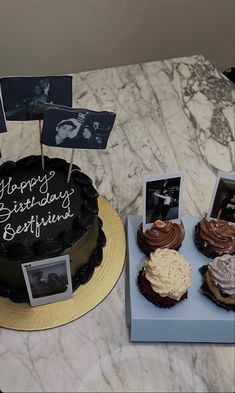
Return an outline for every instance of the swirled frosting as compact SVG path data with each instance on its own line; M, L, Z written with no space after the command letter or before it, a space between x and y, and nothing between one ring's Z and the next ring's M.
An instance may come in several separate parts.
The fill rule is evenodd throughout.
M144 274L146 278L150 283L153 291L159 294L163 297L169 297L178 301L184 293L186 293L191 285L192 279L192 270L191 266L177 251L168 249L158 249L150 255L150 260L144 262Z
M209 220L204 219L199 222L197 232L197 236L199 241L201 241L201 247L211 249L215 253L219 255L226 254L226 253L231 254L235 254L235 227L227 221L219 220Z
M235 256L230 255L226 254L215 258L209 263L208 267L211 277L215 286L218 287L222 294L224 294L235 298Z
M182 222L180 224L174 223L170 221L166 221L156 220L150 230L149 228L144 232L141 224L138 230L137 237L138 243L141 249L148 254L155 251L158 248L166 248L178 250L180 247L184 238L185 234L184 226Z

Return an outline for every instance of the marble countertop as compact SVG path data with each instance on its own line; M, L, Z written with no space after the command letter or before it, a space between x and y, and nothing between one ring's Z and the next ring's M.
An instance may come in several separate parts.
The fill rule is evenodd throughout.
M218 170L234 172L235 152L235 97L233 85L201 55L73 74L74 100L73 105L98 110L112 110L118 115L109 140L108 150L102 151L76 151L75 161L93 180L100 194L105 196L118 211L124 222L127 214L141 213L143 176L183 170L185 172L182 215L203 215L207 210ZM131 343L125 321L124 272L116 286L105 300L85 316L67 325L50 330L35 332L19 332L0 328L0 390L7 392L175 392L234 392L234 349L232 345L211 344ZM39 154L38 122L8 122L8 133L1 135L0 144L2 155L1 161L17 159L27 155ZM71 151L44 146L45 154L70 159Z

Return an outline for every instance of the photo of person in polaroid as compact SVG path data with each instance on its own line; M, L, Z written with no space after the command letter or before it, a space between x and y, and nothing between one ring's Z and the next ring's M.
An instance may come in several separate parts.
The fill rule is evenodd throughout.
M219 219L231 222L231 223L235 223L235 174L224 174L219 176L215 189L210 211L211 211L210 217L215 219Z
M178 219L179 213L179 201L180 185L181 177L176 177L174 178L170 178L158 180L150 181L146 183L146 224L152 223L158 219L165 221L166 220L171 220Z
M46 265L40 268L32 269L28 269L28 276L33 298L36 298L53 295L64 292L67 290L68 281L66 271L65 265L60 265L51 267L50 265Z
M29 263L25 263L21 265L26 285L31 306L36 306L53 303L71 298L72 294L72 286L69 255L58 257L56 257L38 261L34 261Z

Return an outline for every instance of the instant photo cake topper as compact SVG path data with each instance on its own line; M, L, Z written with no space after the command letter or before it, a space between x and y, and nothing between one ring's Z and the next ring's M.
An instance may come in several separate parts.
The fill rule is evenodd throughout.
M181 204L182 186L183 176L182 172L176 172L174 173L168 173L156 176L150 176L144 177L143 188L143 230L144 232L153 225L156 220L162 220L179 221L181 218Z
M81 108L70 108L48 105L47 104L45 112L43 126L41 136L41 143L50 146L68 148L72 149L70 164L68 172L67 183L70 181L75 149L106 149L109 137L114 124L116 115L112 112L104 111L99 112Z
M72 77L65 75L63 76L50 76L28 77L5 77L0 80L2 93L3 105L5 110L6 120L42 120L44 116L44 105L47 103L58 104L68 106L72 106Z
M47 105L44 120L41 139L41 143L51 146L67 148L88 149L105 149L107 146L108 139L114 123L116 115L112 112L103 111L99 112L94 111L82 108L71 108L59 107L57 104L53 109L53 105Z
M53 303L71 298L73 293L70 268L69 255L63 255L63 256L25 263L21 265L28 293L31 306L36 306Z
M39 120L39 135L41 139L42 127L42 119L44 118L45 106L47 104L57 104L69 106L72 106L72 77L67 75L62 76L50 76L28 77L9 77L1 78L0 80L3 102L6 119L9 121L22 121ZM43 171L45 168L43 146L40 142L40 144L42 167Z
M219 171L216 180L209 207L207 219L220 219L235 224L235 173L227 173Z

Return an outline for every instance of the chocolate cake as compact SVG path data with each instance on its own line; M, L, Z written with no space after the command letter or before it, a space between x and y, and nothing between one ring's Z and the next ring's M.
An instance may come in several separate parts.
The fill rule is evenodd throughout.
M45 170L42 169L40 156L28 156L16 162L10 161L6 162L0 166L0 296L8 297L14 301L29 301L21 267L22 263L63 255L70 255L70 260L73 288L77 288L80 284L85 283L90 279L96 266L101 263L103 255L102 249L106 241L102 228L102 222L98 217L98 193L92 184L92 180L75 165L73 165L70 183L66 182L69 164L63 159L45 157Z

